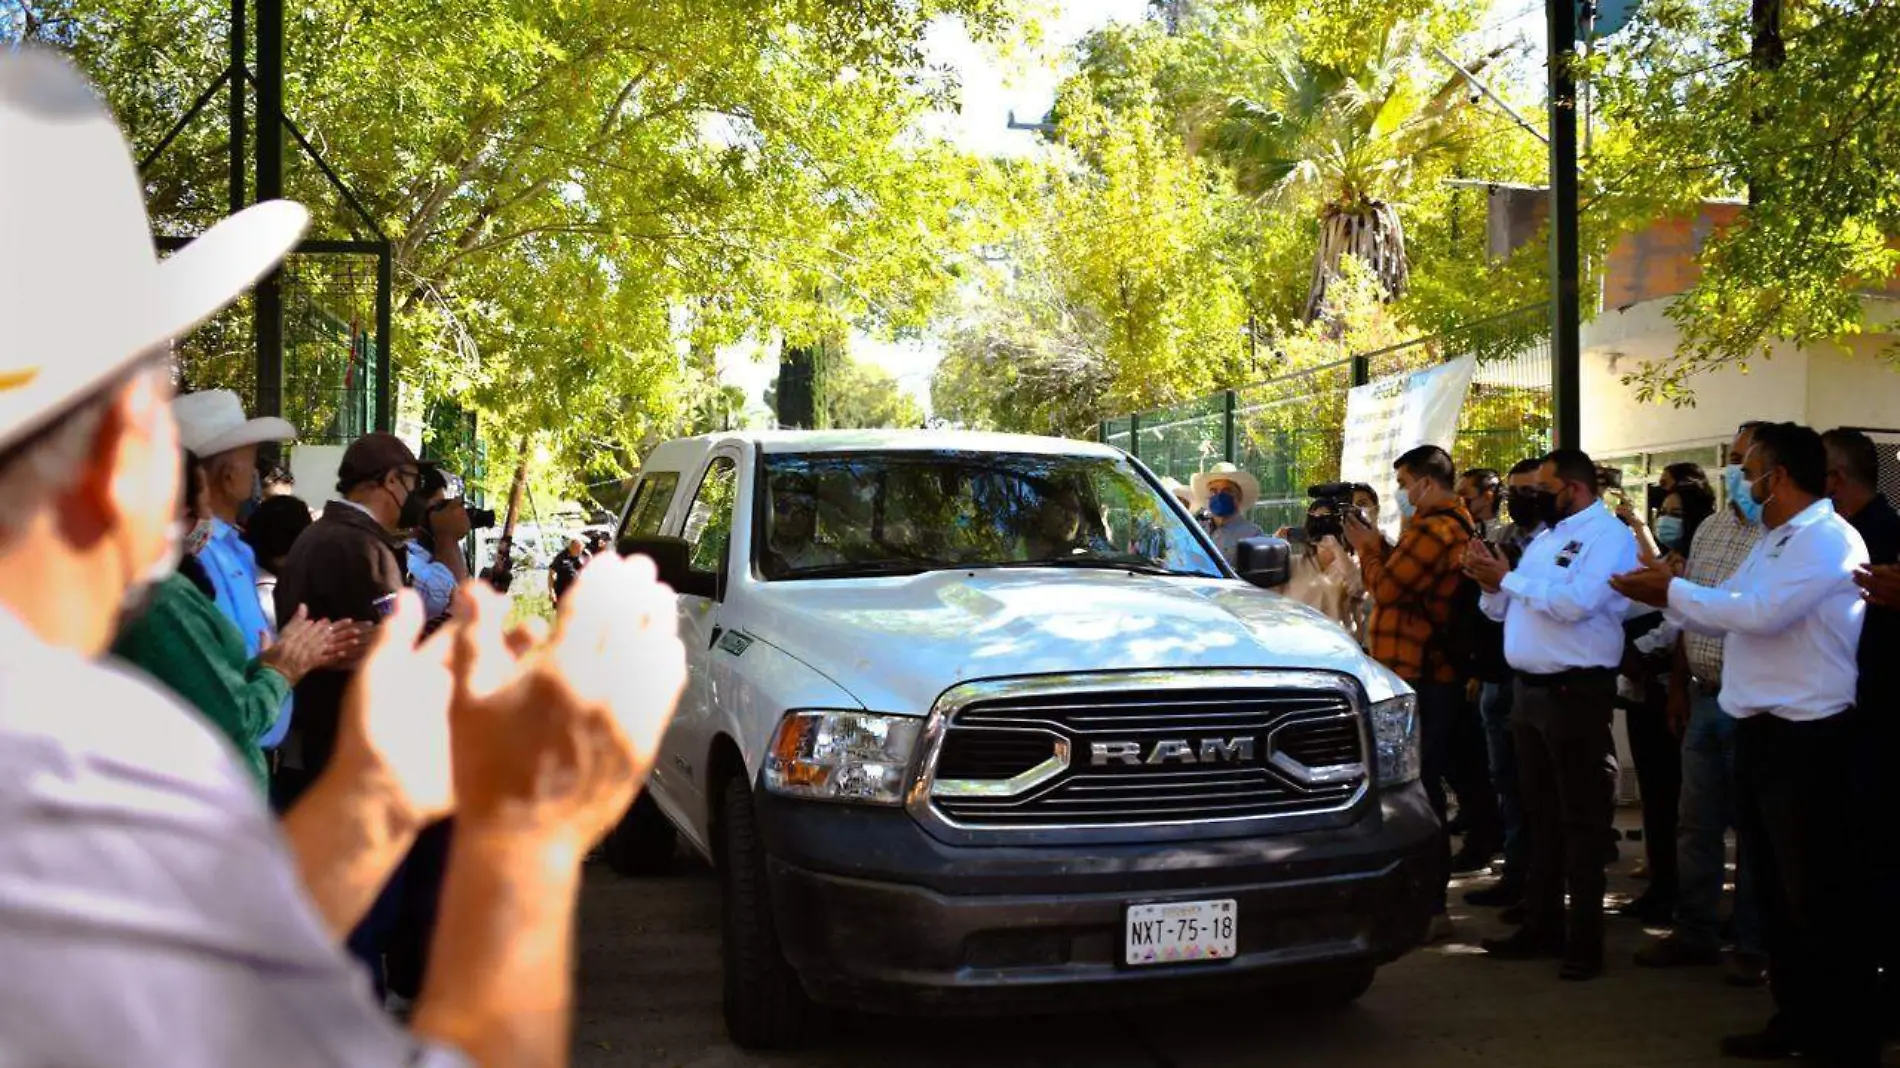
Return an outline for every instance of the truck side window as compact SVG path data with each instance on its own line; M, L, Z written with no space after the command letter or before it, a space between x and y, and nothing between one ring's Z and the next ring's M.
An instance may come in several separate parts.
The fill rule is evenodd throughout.
M731 534L736 490L736 463L729 457L715 457L709 466L687 517L683 537L692 546L691 567L696 571L715 574L722 571Z
M617 551L625 556L630 550L629 542L634 539L658 536L681 477L675 472L657 472L642 477L634 491L634 497L617 540Z

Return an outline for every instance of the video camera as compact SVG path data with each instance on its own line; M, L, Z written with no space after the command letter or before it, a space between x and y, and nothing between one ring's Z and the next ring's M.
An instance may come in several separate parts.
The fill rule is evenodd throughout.
M441 472L447 498L464 500L464 510L469 520L471 532L492 528L496 525L497 515L494 510L476 507L467 503L465 484L460 476L447 472Z
M1354 492L1361 488L1358 484L1346 482L1329 482L1308 487L1307 494L1312 500L1308 508L1305 530L1309 539L1316 542L1329 535L1343 540L1344 516L1355 513L1363 523L1370 525L1370 520L1363 509L1353 502Z

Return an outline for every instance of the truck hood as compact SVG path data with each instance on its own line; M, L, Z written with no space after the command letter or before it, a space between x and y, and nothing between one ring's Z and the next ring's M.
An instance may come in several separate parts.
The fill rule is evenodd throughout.
M1314 669L1357 676L1374 702L1403 691L1403 684L1366 655L1352 638L1321 614L1283 596L1232 580L1152 576L1106 570L1001 570L941 571L906 577L756 584L745 601L749 610L729 624L783 650L832 679L871 710L924 715L946 689L962 682L1000 677L1122 670L1271 668Z

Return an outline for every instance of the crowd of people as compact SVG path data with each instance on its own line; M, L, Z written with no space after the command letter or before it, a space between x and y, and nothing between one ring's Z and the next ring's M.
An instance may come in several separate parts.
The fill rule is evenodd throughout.
M1900 850L1891 813L1896 786L1880 765L1895 743L1900 614L1900 516L1880 492L1878 447L1861 431L1749 422L1731 441L1719 488L1696 463L1666 467L1648 501L1624 494L1619 473L1570 448L1522 461L1507 472L1456 469L1446 450L1426 444L1397 458L1401 527L1395 543L1377 531L1377 495L1356 486L1351 509L1317 499L1302 531L1281 531L1299 546L1287 592L1359 634L1369 653L1416 690L1424 788L1447 827L1447 874L1496 873L1496 880L1465 893L1468 904L1497 908L1515 932L1481 943L1487 955L1508 960L1554 959L1560 979L1585 982L1604 973L1607 867L1617 857L1620 769L1612 725L1621 708L1642 802L1645 891L1615 913L1670 931L1634 955L1644 968L1721 967L1732 986L1771 986L1776 1012L1760 1031L1722 1039L1724 1054L1754 1061L1799 1057L1835 1065L1877 1065L1884 1036L1900 1023ZM1260 532L1244 517L1259 493L1252 478L1226 467L1195 479L1189 500L1222 548ZM1724 919L1729 830L1736 831L1734 895ZM1442 892L1431 939L1451 935Z
M109 112L65 61L31 49L0 53L0 490L9 506L0 518L0 961L0 1065L433 1065L565 1063L572 1003L571 943L582 857L622 816L644 779L686 676L672 598L647 561L604 557L567 591L553 627L510 626L502 595L467 579L457 543L469 526L447 480L391 435L371 434L346 449L332 500L315 520L258 453L295 436L287 422L248 418L232 393L174 393L168 342L234 299L296 244L308 215L294 204L267 202L232 217L162 262L156 257L135 164ZM409 1009L378 1001L351 952Z

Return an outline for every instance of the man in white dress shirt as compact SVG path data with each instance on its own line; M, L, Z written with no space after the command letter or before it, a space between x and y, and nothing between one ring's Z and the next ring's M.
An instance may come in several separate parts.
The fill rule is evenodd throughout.
M1611 731L1618 669L1624 649L1623 618L1629 603L1609 586L1611 577L1636 567L1637 549L1633 534L1599 500L1595 464L1580 450L1559 449L1545 458L1537 473L1541 511L1551 525L1529 544L1515 570L1482 540L1473 539L1465 569L1483 588L1482 611L1504 624L1505 658L1516 674L1511 727L1533 857L1525 891L1526 925L1510 938L1485 940L1486 952L1503 959L1563 958L1559 976L1572 981L1596 978L1603 964L1603 904L1618 773Z
M1720 704L1737 721L1736 765L1743 859L1756 873L1776 1014L1763 1032L1724 1038L1723 1053L1745 1059L1779 1059L1798 1054L1829 1065L1873 1066L1879 1064L1875 944L1866 927L1872 913L1871 822L1875 814L1858 769L1870 738L1866 712L1856 709L1857 651L1865 607L1853 576L1869 559L1863 539L1826 499L1827 453L1818 433L1787 423L1759 426L1743 466L1740 491L1759 507L1766 533L1727 581L1714 588L1696 585L1655 566L1620 577L1616 587L1632 599L1667 608L1671 619L1693 632L1725 636Z

